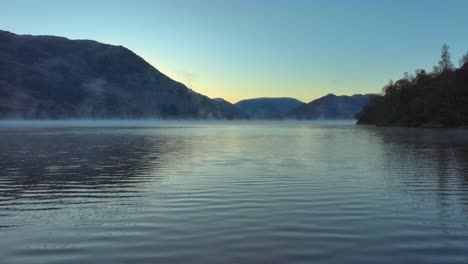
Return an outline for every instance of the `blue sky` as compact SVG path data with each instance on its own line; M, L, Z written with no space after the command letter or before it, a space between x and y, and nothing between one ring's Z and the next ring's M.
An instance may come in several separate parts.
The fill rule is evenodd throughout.
M158 69L193 89L210 97L222 97L234 102L243 99L257 97L294 97L307 102L329 93L346 94L377 92L391 79L398 79L405 72L412 72L418 68L430 70L438 61L442 44L449 44L454 64L458 66L458 59L468 51L468 35L465 30L468 23L468 1L447 0L443 1L359 0L298 1L252 0L225 1L219 0L174 0L162 1L154 0L112 1L60 0L52 1L0 0L0 29L22 34L36 34L59 35L74 39L93 39L101 42L126 46L141 56Z

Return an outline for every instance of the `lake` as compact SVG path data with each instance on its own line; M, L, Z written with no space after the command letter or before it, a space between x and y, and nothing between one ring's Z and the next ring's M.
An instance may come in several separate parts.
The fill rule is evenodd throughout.
M0 121L0 256L3 263L283 263L468 263L468 130L409 129L356 126L350 121L309 122L197 121L46 121L40 122Z

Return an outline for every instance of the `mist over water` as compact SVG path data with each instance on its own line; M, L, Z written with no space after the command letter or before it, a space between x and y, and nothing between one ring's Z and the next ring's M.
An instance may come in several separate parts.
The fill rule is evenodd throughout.
M0 255L3 263L425 263L467 263L468 259L468 138L466 130L410 129L354 126L352 121L299 122L251 121L228 122L214 121L82 121L37 122L23 121L0 122Z

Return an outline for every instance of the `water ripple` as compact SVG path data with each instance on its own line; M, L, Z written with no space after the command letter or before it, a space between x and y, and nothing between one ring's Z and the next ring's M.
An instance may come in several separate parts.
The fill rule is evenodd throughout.
M282 122L265 122L259 125L248 122L170 122L131 124L87 122L71 125L67 122L41 126L38 122L28 126L23 123L0 126L0 254L3 263L310 263L468 263L468 137L465 130L424 130L360 127L336 123Z

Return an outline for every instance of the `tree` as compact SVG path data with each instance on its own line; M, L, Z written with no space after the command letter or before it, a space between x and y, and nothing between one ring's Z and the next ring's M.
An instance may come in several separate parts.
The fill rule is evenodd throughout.
M461 68L464 64L468 63L468 51L459 61L459 64Z
M441 55L441 59L439 62L439 68L438 66L439 72L443 72L454 69L453 68L453 65L451 61L451 55L450 57L449 47L447 44L443 44L442 49Z
M468 125L468 67L463 67L455 71L450 59L450 55L448 50L448 46L444 44L442 51L441 59L434 72L429 74L422 70L417 70L414 76L406 73L402 79L390 83L385 86L382 95L374 98L356 115L358 124L373 124L386 126L393 125L415 127L458 127ZM468 55L462 59L468 59Z

